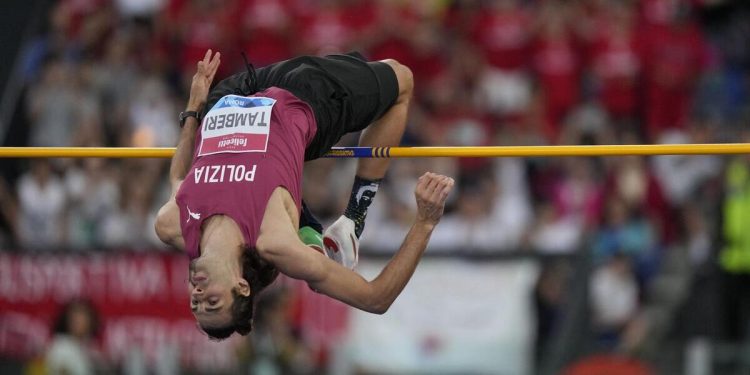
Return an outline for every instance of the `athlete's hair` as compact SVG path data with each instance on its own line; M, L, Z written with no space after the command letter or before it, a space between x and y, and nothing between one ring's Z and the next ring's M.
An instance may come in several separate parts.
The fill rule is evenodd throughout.
M241 335L247 335L252 331L253 325L253 317L255 306L255 298L262 290L273 282L278 275L278 270L270 263L260 258L256 250L246 245L243 249L243 254L241 258L242 274L244 279L248 282L251 292L249 296L240 295L236 287L231 291L234 299L231 308L232 320L228 326L220 327L200 327L206 334L213 339L220 340L225 339L235 332Z

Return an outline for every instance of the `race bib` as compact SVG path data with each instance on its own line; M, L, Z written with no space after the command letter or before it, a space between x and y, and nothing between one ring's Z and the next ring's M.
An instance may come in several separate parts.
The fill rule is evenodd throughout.
M227 95L220 99L207 114L203 120L201 129L202 139L198 152L198 156L220 153L266 152L270 128L272 109L277 100L264 97L246 97L234 95Z

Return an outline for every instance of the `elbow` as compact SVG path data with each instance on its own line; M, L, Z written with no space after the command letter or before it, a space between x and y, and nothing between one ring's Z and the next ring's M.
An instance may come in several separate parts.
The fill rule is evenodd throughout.
M157 217L157 219L154 224L154 229L158 238L163 242L166 242L166 234L163 229L163 225L159 217Z
M373 314L382 315L386 313L389 309L393 302L394 301L384 298L376 298L371 301L367 305L366 311Z
M400 291L395 290L387 285L382 284L377 278L375 280L368 282L362 305L365 306L361 309L372 314L382 315L386 313L394 302L400 293Z
M168 244L172 244L174 237L174 232L170 227L168 221L162 215L158 215L156 220L154 224L154 229L158 237L163 243Z
M390 303L384 304L381 303L373 306L367 311L374 314L381 315L385 314L389 309L391 305Z
M367 311L371 313L374 314L381 315L385 314L388 310L390 306L391 305L378 305L380 306L375 306L371 309Z

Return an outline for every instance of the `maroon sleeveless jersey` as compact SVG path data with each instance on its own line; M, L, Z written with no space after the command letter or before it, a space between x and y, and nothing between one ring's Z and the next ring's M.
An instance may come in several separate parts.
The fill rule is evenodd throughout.
M193 163L176 196L176 200L180 213L180 223L187 253L192 260L200 255L201 223L211 215L225 215L230 217L240 226L246 245L255 246L268 199L276 187L283 187L288 190L299 209L301 205L301 180L305 149L314 136L317 129L313 112L309 105L282 89L273 87L249 97L230 95L224 96L206 114L196 137Z

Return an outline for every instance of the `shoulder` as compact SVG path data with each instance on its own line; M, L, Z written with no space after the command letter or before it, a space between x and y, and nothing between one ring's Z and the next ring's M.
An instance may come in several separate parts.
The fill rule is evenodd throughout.
M182 240L182 233L180 225L180 211L175 199L170 199L158 212L154 226L155 231L160 240L166 244L174 246L183 250L184 246Z

